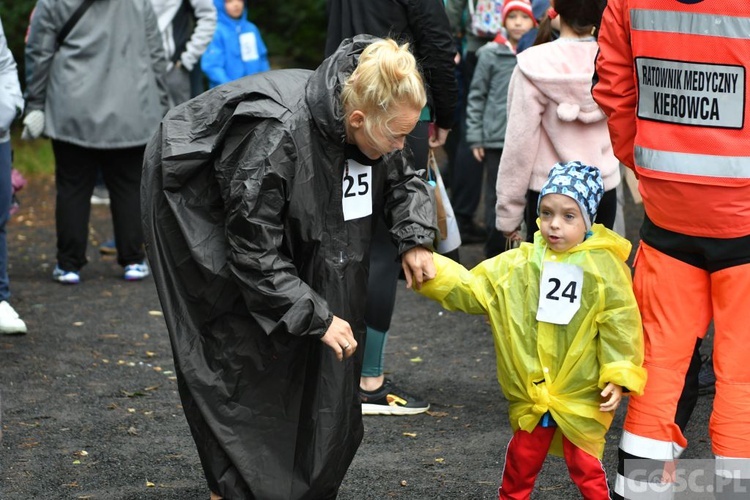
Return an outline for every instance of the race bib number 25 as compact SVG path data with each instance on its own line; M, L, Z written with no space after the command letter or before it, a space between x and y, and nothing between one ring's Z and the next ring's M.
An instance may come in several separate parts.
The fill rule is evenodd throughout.
M372 167L368 165L364 165L352 160L348 160L344 173L342 184L342 206L345 221L356 219L368 216L372 214Z

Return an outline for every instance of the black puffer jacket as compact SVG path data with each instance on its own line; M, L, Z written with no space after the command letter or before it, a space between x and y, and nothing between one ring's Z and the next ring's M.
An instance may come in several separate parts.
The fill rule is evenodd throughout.
M353 70L360 53L374 38L359 37L331 56L316 71L282 70L255 75L216 88L170 111L146 152L142 192L144 226L155 279L171 339L182 401L211 489L228 499L320 499L335 495L363 435L358 388L361 354L341 363L320 340L335 315L349 322L363 347L365 295L372 216L344 221L341 205L346 147L339 93L341 83ZM401 252L418 245L431 247L435 233L431 195L425 182L409 168L399 151L385 157L371 168L373 212L384 209Z
M456 52L452 37L449 23L442 0L327 0L328 22L326 45L326 56L332 54L337 48L342 40L361 34L369 34L382 37L391 37L402 43L408 41L423 73L428 93L428 101L434 113L434 120L440 128L451 129L454 124L458 93L454 59Z

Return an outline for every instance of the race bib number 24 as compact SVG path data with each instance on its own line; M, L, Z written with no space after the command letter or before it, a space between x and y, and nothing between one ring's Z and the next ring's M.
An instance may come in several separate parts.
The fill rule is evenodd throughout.
M581 306L581 295L583 287L583 268L574 265L548 261L544 263L540 285L539 305L536 320L561 325L567 325Z

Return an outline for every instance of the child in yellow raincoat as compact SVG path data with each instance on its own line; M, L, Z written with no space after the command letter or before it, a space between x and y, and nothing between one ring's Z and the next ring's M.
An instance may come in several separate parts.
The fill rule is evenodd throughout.
M529 498L537 475L548 452L564 456L572 479L586 499L609 499L609 492L601 461L607 432L624 390L641 395L647 378L643 366L643 340L640 314L632 291L630 272L625 262L632 246L627 240L599 224L592 225L604 188L599 169L576 162L553 166L539 197L540 228L532 244L524 243L519 247L482 262L470 271L453 261L435 253L436 277L422 285L420 293L439 302L447 309L489 316L494 336L498 380L509 403L510 420L514 434L508 446L499 499Z

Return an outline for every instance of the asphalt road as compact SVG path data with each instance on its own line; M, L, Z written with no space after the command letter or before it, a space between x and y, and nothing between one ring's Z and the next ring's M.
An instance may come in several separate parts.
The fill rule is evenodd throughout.
M0 499L208 499L208 492L177 394L169 341L152 279L139 283L123 282L117 262L99 255L95 246L112 235L107 208L93 207L90 256L79 286L62 286L50 280L55 251L52 179L37 178L21 193L22 209L9 228L13 304L30 326L28 335L0 337L0 388L3 436L0 445ZM442 311L439 306L401 287L387 348L386 369L397 384L433 403L429 413L412 417L365 417L365 438L340 490L341 500L382 499L495 499L506 445L510 437L506 404L496 383L492 338L484 318ZM540 475L533 499L579 498L561 459L550 457ZM710 458L707 427L712 396L702 397L687 432L690 443L685 458ZM611 479L614 475L617 443L625 410L621 408L610 432L604 462ZM626 219L631 240L638 226L639 210L630 202ZM468 267L480 260L480 246L468 246L462 250L462 259Z

